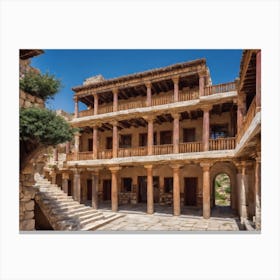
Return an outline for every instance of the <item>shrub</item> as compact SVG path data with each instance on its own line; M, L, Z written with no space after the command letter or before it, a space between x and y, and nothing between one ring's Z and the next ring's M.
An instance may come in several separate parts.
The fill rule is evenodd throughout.
M24 76L20 81L20 89L21 89L26 92L39 97L43 99L43 100L47 100L49 98L53 98L54 95L61 89L62 85L60 80L55 78L55 76L48 73L44 74L28 72Z
M58 116L53 112L49 110L45 109L33 108L29 108L25 109L20 109L20 141L27 141L35 144L50 145L54 146L60 143L64 143L71 140L75 131L62 117Z

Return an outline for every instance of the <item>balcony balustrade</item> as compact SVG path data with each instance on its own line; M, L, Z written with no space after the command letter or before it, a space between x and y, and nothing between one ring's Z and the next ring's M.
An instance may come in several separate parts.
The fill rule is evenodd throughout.
M212 86L205 87L204 92L204 96L207 96L215 94L228 92L235 91L236 91L236 86L235 82L230 82L232 83L225 83Z
M236 137L228 137L230 138L209 139L209 150L228 150L235 149L236 141ZM142 147L124 148L118 148L118 157L147 156L147 146ZM202 152L202 142L188 142L184 143L179 143L179 153L187 153ZM153 145L153 155L173 154L173 144L167 144L163 145ZM112 149L107 149L102 151L98 152L98 159L112 159ZM89 152L79 152L78 156L78 160L93 160L93 152L91 151ZM72 152L71 154L67 154L67 161L71 161L76 160L75 156Z

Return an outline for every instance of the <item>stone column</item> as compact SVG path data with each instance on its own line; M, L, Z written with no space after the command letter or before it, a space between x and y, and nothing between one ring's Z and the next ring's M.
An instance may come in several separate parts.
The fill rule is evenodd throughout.
M205 96L204 95L205 80L205 77L203 76L199 76L199 97Z
M98 113L98 97L97 93L95 93L93 94L94 100L94 115L97 115Z
M65 148L67 148L65 150L67 155L68 154L70 153L70 142L68 142L70 141L66 142L65 146L66 144Z
M179 130L180 132L179 124L180 114L174 113L176 114L172 114L173 120L173 152L175 153L179 153Z
M240 177L239 181L240 185L239 192L240 192L239 196L240 210L240 219L242 224L244 224L245 218L246 220L248 216L247 211L246 192L247 185L246 166L246 162L244 161L242 161L240 165L238 167L238 172Z
M211 210L210 205L210 170L211 164L208 162L202 162L200 164L203 170L203 218L205 219L209 219L210 217Z
M81 183L80 174L80 170L76 168L77 169L74 169L73 186L73 199L79 202L80 204L81 200Z
M58 150L57 146L53 148L53 158L56 163L58 160Z
M93 128L93 159L97 159L98 157L98 128L99 127L95 126Z
M98 209L98 179L99 171L93 171L92 174L92 208L97 209Z
M241 128L243 124L244 115L246 114L246 97L245 93L241 92L239 92L237 102L237 133L239 133Z
M153 188L153 166L151 165L145 165L147 166L143 166L147 169L147 213L149 214L153 214L154 212L154 205Z
M67 173L62 173L62 189L67 195L68 193L68 186L69 174Z
M202 107L203 113L203 129L202 146L202 150L204 151L208 151L209 149L209 139L210 123L209 118L210 120L209 113L210 109L211 111L211 107L209 106L204 106L206 107Z
M76 95L74 98L75 105L74 114L75 118L78 118L79 116L79 111L78 98Z
M257 153L258 155L255 160L256 160L255 165L255 222L256 228L257 230L261 230L261 156L260 158L261 154L259 153Z
M256 112L259 112L261 108L261 50L259 50L256 55Z
M118 128L117 126L118 122L116 121L112 123L113 127L113 140L112 149L113 147L112 152L113 158L119 157L118 156Z
M154 141L153 134L154 134L153 127L153 122L154 120L152 116L148 116L150 117L145 117L145 119L148 123L148 127L147 140L147 147L148 155L153 155L153 147L154 143L153 139Z
M113 112L119 111L118 110L118 90L119 89L115 88L113 90Z
M173 170L173 202L174 212L173 210L174 216L178 216L181 214L180 199L180 171L181 165L176 164L171 166Z
M111 188L111 197L112 211L117 212L118 210L118 172L121 168L117 166L113 167L110 167L109 170L110 170L112 175Z
M146 104L147 106L151 106L152 104L152 95L151 86L151 82L148 82L144 85L146 85L147 91L147 97Z
M174 85L174 102L178 102L179 100L179 77L177 76L172 78Z
M50 174L51 178L51 182L52 184L56 184L56 175L57 175L55 171L53 170L51 170Z
M78 160L79 158L79 149L80 139L80 135L77 131L77 133L75 133L74 138L75 143L74 144L74 152L75 160Z

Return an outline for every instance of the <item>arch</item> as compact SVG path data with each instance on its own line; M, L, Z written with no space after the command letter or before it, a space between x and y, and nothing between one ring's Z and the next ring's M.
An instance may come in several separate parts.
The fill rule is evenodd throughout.
M228 161L224 161L222 162L218 162L213 165L210 171L211 192L211 206L212 208L215 204L214 205L215 197L215 178L220 174L225 174L229 177L231 185L231 186L230 207L233 209L237 209L237 186L236 175L237 171L235 166L232 162Z
M231 186L230 177L225 173L219 173L214 179L214 183L213 181L214 187L214 194L213 192L214 198L214 205L217 206L230 206L231 192Z

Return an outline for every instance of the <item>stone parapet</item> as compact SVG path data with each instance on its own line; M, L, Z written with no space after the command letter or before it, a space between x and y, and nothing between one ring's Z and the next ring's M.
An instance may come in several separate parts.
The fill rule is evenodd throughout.
M45 108L45 105L43 99L40 98L32 95L21 90L20 89L19 102L19 107L22 108L28 108L32 107L41 108Z

